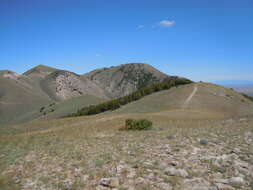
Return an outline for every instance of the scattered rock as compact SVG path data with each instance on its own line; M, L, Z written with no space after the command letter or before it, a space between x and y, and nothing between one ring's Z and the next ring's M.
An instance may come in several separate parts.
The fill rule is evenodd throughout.
M210 190L218 190L218 188L214 186L213 186L208 189Z
M229 119L224 121L223 120L223 124L230 124L235 123L235 120L233 119Z
M119 179L117 178L102 178L100 181L100 185L107 187L113 188L119 186Z
M116 169L117 173L119 173L119 174L123 172L125 169L126 168L128 167L124 164L121 164L117 166Z
M209 143L209 141L204 139L202 139L198 142L202 145L208 145Z
M239 122L247 122L249 120L246 118L241 118L240 117Z
M100 185L105 186L109 186L111 179L109 178L102 178L100 181Z
M18 184L22 181L20 179L16 177L14 180L15 185L16 184Z
M112 146L111 143L100 138L95 138L96 145L86 145L87 141L82 141L76 150L81 150L78 155L73 154L70 159L66 159L61 154L57 155L46 152L48 151L35 152L30 151L21 159L14 164L9 165L1 175L8 177L12 176L13 185L22 187L24 189L30 189L53 190L52 183L62 185L62 189L70 189L78 185L84 185L86 190L117 190L121 189L134 190L141 189L143 186L153 190L170 190L174 189L183 190L251 190L251 180L253 176L252 151L252 146L248 146L244 140L245 136L249 143L253 136L249 125L247 131L242 132L241 128L232 130L228 137L225 136L226 131L215 133L210 131L209 143L203 143L202 140L206 141L204 135L200 135L191 137L182 137L178 135L168 145L167 134L160 133L156 134L157 131L152 131L152 136L162 136L162 138L158 138L153 141L143 141L147 138L146 134L137 139L138 135L129 133L123 135L119 132L123 140L118 142L117 146ZM100 168L94 166L94 160L102 160L103 163ZM111 156L101 154L101 152L106 153L110 152ZM229 131L234 125L228 125ZM207 145L206 147L199 144ZM50 183L46 182L50 179Z
M209 182L202 178L195 178L193 179L185 179L183 182L183 186L182 184L183 189L192 190L209 190L210 184Z
M119 179L117 178L112 178L110 182L109 187L114 188L118 186L119 186Z
M172 186L170 184L166 183L159 183L155 186L162 190L172 190Z
M145 179L141 177L138 177L136 180L136 184L141 184L145 183Z
M135 169L130 169L129 172L126 177L129 178L134 178L136 176L136 172Z
M165 170L165 174L173 176L187 177L188 175L188 174L185 170L181 169L177 169L173 167L167 167Z
M243 184L244 184L244 179L241 177L233 177L230 179L230 183Z
M217 183L228 184L229 182L229 180L227 179L219 179L221 178L213 180Z
M218 189L219 190L234 190L236 189L231 186L224 184L220 183L216 183L216 185Z
M96 187L96 190L110 190L110 188L109 187L105 187L105 186L100 185Z
M85 183L89 178L89 175L84 175L83 177L82 175L82 179Z

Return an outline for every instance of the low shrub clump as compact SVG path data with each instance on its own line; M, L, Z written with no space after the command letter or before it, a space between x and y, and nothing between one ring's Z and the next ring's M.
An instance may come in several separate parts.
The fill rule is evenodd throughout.
M151 128L153 123L150 121L146 119L137 120L131 119L127 119L125 123L125 129L128 130L146 130Z

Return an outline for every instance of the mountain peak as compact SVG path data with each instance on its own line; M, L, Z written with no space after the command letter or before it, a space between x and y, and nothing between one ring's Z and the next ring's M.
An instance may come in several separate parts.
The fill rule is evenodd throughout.
M39 75L44 77L45 76L53 72L58 70L58 69L51 67L40 64L41 65L38 65L31 69L23 73L23 75L30 76L32 75L39 76Z
M169 76L161 72L150 65L142 63L128 63L117 66L96 70L93 71L82 76L87 78L92 81L105 91L108 97L112 98L119 97L126 95L136 90L153 83L156 82L162 81Z

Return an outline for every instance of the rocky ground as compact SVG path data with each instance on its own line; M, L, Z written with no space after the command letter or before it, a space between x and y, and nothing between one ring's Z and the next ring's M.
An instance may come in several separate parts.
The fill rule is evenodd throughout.
M78 132L67 135L63 132L55 132L47 133L47 140L44 139L45 134L33 134L33 138L43 138L40 145L37 144L29 148L26 154L5 167L2 171L0 181L0 189L47 190L107 190L111 189L118 190L146 190L150 189L155 190L244 190L249 190L253 189L253 128L252 121L245 119L231 120L218 121L213 122L208 126L203 126L208 122L192 121L197 126L185 127L181 121L160 124L154 126L152 130L128 132L114 129L108 130L92 130L88 132L80 128L76 128ZM6 157L9 151L2 151L0 159ZM33 140L30 139L27 143L33 143Z

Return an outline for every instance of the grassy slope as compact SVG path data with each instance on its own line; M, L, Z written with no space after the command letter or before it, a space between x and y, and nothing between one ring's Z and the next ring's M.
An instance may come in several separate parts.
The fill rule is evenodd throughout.
M14 81L0 77L0 87L1 91L0 104L0 126L7 124L11 124L25 122L33 120L40 118L44 118L42 112L40 112L40 108L44 106L48 109L46 111L47 113L46 118L54 118L69 114L77 111L79 108L87 106L91 104L95 104L99 103L104 100L104 99L89 95L75 98L65 101L56 103L56 105L52 107L48 106L55 101L44 94L39 92L37 88L34 83L27 83L34 89L27 88ZM24 78L24 81L27 82L27 78ZM50 112L51 109L54 109L54 112Z
M22 74L27 77L27 81L28 79L32 84L34 88L36 88L37 91L50 99L54 100L58 100L54 93L52 93L52 92L54 88L53 82L52 80L48 80L47 77L50 74L54 72L59 71L58 69L42 65L39 65L35 67Z
M191 86L193 85L183 85L185 86L174 87L168 90L163 91L152 94L145 97L144 97L138 101L133 102L115 111L114 113L147 113L158 112L162 111L179 109L183 102L191 92L192 91Z
M27 76L30 81L32 81L34 87L42 94L43 94L53 100L58 100L54 93L51 93L54 91L54 87L55 88L53 83L54 81L50 78L47 76L51 73L58 71L58 69L53 68L42 65L40 65L38 66L33 68L24 73L23 75Z
M68 126L75 125L79 120L84 121L87 119L107 118L111 119L123 117L133 117L141 115L147 116L151 115L159 118L166 116L178 119L180 118L191 119L225 118L235 116L243 116L253 114L252 110L253 106L252 102L251 102L238 93L224 87L208 84L200 83L194 84L186 85L155 93L147 96L139 100L126 105L117 110L100 114L97 116L87 116L75 118L71 118L43 121L36 121L29 124L24 124L31 130L41 125L47 128L51 128L51 125L45 125L48 123L53 122L54 126L58 127L58 121L61 128L61 122L65 123L67 121L69 122ZM74 110L89 104L95 104L98 102L104 100L91 96L83 96L59 103L54 106L55 112L50 113L45 117L52 118L64 115L70 110ZM192 91L195 85L198 85L198 90L187 108L183 109L182 106L184 102ZM19 126L18 124L13 126Z
M215 112L229 116L237 116L248 115L253 113L253 103L244 97L239 93L230 89L224 88L225 87L209 84L203 84L199 86L199 93L197 93L190 106L190 108L195 109L197 109L205 111L211 111Z
M99 184L99 180L104 177L117 177L121 180L119 190L124 184L134 180L134 186L136 190L151 189L157 189L150 182L156 185L162 182L180 190L185 189L183 183L185 178L166 175L163 170L172 162L176 163L176 167L186 170L190 175L185 179L200 178L210 181L213 185L217 172L221 172L223 178L229 178L234 176L235 163L241 162L249 164L249 168L253 166L252 158L253 152L252 146L247 145L247 140L253 132L251 116L246 120L230 120L222 114L217 115L201 111L207 107L214 109L211 105L225 101L230 101L228 96L223 97L222 93L232 95L239 107L245 105L240 103L241 96L234 92L220 87L207 84L199 84L199 90L193 98L187 109L179 109L192 91L194 86L190 85L156 93L128 105L117 111L91 116L35 121L23 124L15 125L0 129L0 189L6 189L17 190L25 187L32 189L43 187L49 189L59 189L70 188L79 190L88 189L94 189ZM141 119L146 118L154 122L153 130L138 132L119 131L127 118ZM234 151L239 149L235 162L235 156L230 160L224 160L221 166L213 157L227 157ZM112 168L116 168L123 163L127 166L123 173L119 173ZM250 190L252 186L235 184L236 189L245 190ZM207 139L211 145L203 146L199 145L199 139ZM245 181L250 182L250 174L246 173L244 168ZM211 99L207 103L205 99L213 96L220 101L215 102ZM137 183L139 177L146 179L145 183ZM154 173L158 177L151 180L148 176ZM197 99L204 104L204 108L196 103ZM125 177L134 171L134 177ZM206 94L210 89L212 95ZM147 109L146 113L142 112ZM198 108L200 111L194 110Z
M198 90L186 109L192 112L200 112L213 115L220 116L220 115L227 116L231 116L248 115L253 113L253 105L250 101L245 98L240 94L231 90L220 86L209 84L201 83L197 83ZM195 84L191 84L182 86L165 91L159 92L143 98L140 100L129 104L115 111L114 113L149 113L163 111L167 111L182 110L182 105L189 95L193 90Z
M35 116L33 112L33 110L37 109L41 106L45 104L50 101L48 97L44 96L39 93L33 87L31 83L27 83L26 79L20 79L17 83L17 81L1 77L0 78L0 87L2 95L1 94L0 103L1 103L0 110L0 125L7 123L23 122L27 121L31 119Z
M55 111L51 113L47 114L45 118L47 119L61 117L72 113L77 112L77 110L87 106L89 105L101 103L102 102L106 100L92 95L86 95L84 96L77 97L61 102L57 103L54 107L53 105L52 107Z
M40 73L47 72L52 72L56 70L56 69L49 67L44 66L40 65L26 72L17 80L6 78L2 76L8 71L0 71L0 90L1 88L0 97L0 126L6 124L10 124L22 122L26 122L34 119L40 116L40 113L37 112L41 106L45 105L52 101L50 97L49 98L45 92L41 89L40 82L44 77Z
M204 160L204 156L220 156L229 154L235 148L240 148L239 156L244 156L244 162L252 164L245 156L253 154L253 149L245 144L244 135L249 132L253 133L252 127L250 123L223 123L224 119L211 118L207 116L200 114L195 115L195 118L189 116L190 111L186 110L181 112L181 118L165 112L134 114L103 114L92 116L51 120L35 121L26 124L13 126L9 128L9 134L5 133L1 129L0 136L0 188L4 190L9 188L13 190L19 189L27 185L33 190L36 186L43 186L49 189L67 188L65 180L72 181L70 187L74 189L81 190L86 188L94 189L99 184L99 180L104 177L112 177L116 176L115 171L110 169L118 166L125 162L128 168L124 174L118 174L121 185L129 180L133 180L137 182L137 178L141 177L149 181L147 175L154 171L158 177L166 183L170 184L176 189L181 189L183 178L171 177L164 175L163 167L157 167L163 163L177 162L177 168L184 168L189 174L189 178L208 176L222 169L223 175L229 177L233 176L233 172L229 173L234 166L233 164L227 164L220 167L214 162ZM118 129L124 125L125 118L133 118L137 119L144 118L151 119L154 123L154 127L151 131L135 132L131 132L121 131ZM156 189L150 184L145 182L144 184L140 184L136 183L135 189L139 190L148 189ZM199 139L206 139L215 144L202 147L198 143ZM125 178L133 167L136 173L134 178ZM250 187L243 186L236 189L250 190ZM19 183L12 183L16 179L20 179ZM83 180L88 174L88 181ZM160 183L154 179L150 181ZM193 158L195 150L198 151ZM249 180L247 174L245 180ZM212 175L208 180L213 179ZM78 174L79 169L82 171Z

